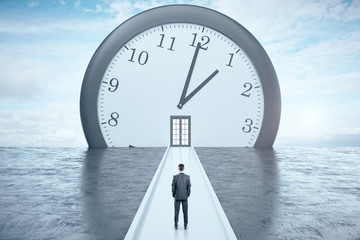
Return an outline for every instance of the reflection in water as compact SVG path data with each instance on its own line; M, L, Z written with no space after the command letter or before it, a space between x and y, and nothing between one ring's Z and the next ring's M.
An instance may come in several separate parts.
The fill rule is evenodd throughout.
M197 153L212 184L235 233L239 239L265 239L272 227L272 221L276 214L277 204L277 197L279 192L278 177L278 170L276 154L273 149L234 148L196 148Z
M116 149L89 149L87 152L82 174L82 195L84 206L84 217L87 222L89 236L95 239L123 239L139 206L149 184L165 151L165 148L118 148Z

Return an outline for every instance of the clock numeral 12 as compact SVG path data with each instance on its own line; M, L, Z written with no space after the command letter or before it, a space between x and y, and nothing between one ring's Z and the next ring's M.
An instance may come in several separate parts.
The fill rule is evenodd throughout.
M139 55L137 60L140 65L145 65L147 63L149 55L148 52L145 51L141 51ZM136 48L132 48L132 53L131 57L128 61L132 62L136 62L134 61L136 50Z
M113 127L117 126L118 122L119 114L116 112L112 112L110 116L111 117L108 121L108 124Z
M164 48L163 46L163 42L164 40L165 34L160 34L161 38L159 45L157 45L157 47ZM167 49L171 51L174 51L173 46L174 46L175 38L176 37L170 37L170 38L172 41L170 47L168 48Z
M249 133L252 129L253 120L249 118L248 117L245 121L246 125L245 123L245 127L242 127L242 131L246 133Z
M204 46L208 44L210 42L210 38L209 37L204 35L204 36L201 37L201 46L200 48L204 50L206 50L209 48L207 47L205 48ZM197 33L193 33L192 35L194 36L193 39L192 43L190 44L189 45L189 46L196 47L197 43L196 45Z

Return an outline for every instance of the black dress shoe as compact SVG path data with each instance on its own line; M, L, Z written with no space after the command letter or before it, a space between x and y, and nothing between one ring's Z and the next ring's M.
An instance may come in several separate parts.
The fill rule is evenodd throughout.
M174 226L177 231L178 227L178 226L176 225Z
M184 229L187 230L187 225L184 225Z

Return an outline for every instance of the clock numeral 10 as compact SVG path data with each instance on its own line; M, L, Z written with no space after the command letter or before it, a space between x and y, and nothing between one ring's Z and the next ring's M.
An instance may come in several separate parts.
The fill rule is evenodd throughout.
M249 118L248 117L245 121L246 125L245 123L245 127L242 127L242 131L246 133L249 133L252 129L253 120Z
M252 88L252 84L248 82L247 81L244 85L243 84L244 88L248 88L240 95L247 97L250 97L250 93L248 93Z
M159 45L157 45L157 47L164 48L163 46L163 42L164 40L165 34L160 34L161 38ZM167 49L171 51L174 51L173 46L174 46L175 38L176 37L170 37L170 38L172 41L170 47L168 48Z
M117 126L118 122L119 114L116 112L112 112L110 116L111 117L108 121L108 124L113 127Z
M209 48L207 47L205 48L204 46L208 44L210 42L210 38L209 37L204 35L204 36L201 37L201 46L200 48L204 50L206 50ZM196 45L197 41L196 43L197 37L197 33L193 33L192 35L194 36L193 39L192 43L190 44L189 45L189 46L196 47L197 43Z
M141 65L145 65L147 63L149 55L148 52L144 51L142 51L138 56L137 62ZM136 48L132 48L132 53L131 57L128 61L132 62L136 62L134 61L136 50Z

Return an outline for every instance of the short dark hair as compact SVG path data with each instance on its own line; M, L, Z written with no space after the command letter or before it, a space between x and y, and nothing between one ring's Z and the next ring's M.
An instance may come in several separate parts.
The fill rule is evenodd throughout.
M178 165L179 170L182 171L184 170L184 163L183 165L182 163Z

